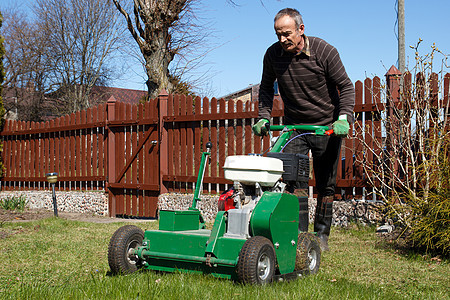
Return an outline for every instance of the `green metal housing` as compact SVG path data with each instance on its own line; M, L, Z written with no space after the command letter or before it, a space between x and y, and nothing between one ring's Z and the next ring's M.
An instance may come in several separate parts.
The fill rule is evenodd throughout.
M139 247L136 253L144 263L144 268L153 270L166 271L172 272L178 270L183 270L193 272L209 273L217 277L234 279L236 275L235 270L240 250L247 239L228 238L223 236L225 232L226 220L225 212L219 212L216 217L212 230L203 229L189 230L149 230L145 232L143 246ZM174 229L183 226L175 224ZM197 218L197 229L200 224ZM174 222L180 221L183 219L178 219Z
M144 263L144 268L153 270L166 271L187 270L195 272L209 273L217 277L232 278L236 276L235 272L240 250L247 239L228 237L224 236L226 229L226 212L221 211L217 215L212 230L199 229L199 216L191 213L195 211L160 211L160 230L149 230L145 232L143 245L137 250L137 254ZM253 236L259 235L267 238L273 242L279 268L280 274L286 274L294 271L298 224L298 202L295 196L288 194L265 192L255 207L250 223L250 227Z
M191 272L207 273L218 277L236 279L236 268L241 250L247 239L226 235L227 225L227 212L219 211L216 217L212 230L205 229L203 218L197 207L206 161L211 145L209 145L208 152L203 152L192 205L187 211L160 211L160 219L159 230L145 230L143 245L134 250L134 254L138 256L144 269L173 272L177 270ZM288 274L294 271L296 256L298 229L299 205L297 197L293 195L265 191L252 211L249 227L250 236L262 236L268 238L274 245L279 275ZM300 129L312 131L316 134L326 134L327 127L321 126L271 126L271 130L283 130L280 137L270 152L279 152L292 134L293 130Z
M289 194L269 192L264 192L254 210L251 218L250 225L253 236L263 236L271 240L274 245L277 260L279 268L280 274L286 274L294 271L297 245L299 210L299 204L296 196Z

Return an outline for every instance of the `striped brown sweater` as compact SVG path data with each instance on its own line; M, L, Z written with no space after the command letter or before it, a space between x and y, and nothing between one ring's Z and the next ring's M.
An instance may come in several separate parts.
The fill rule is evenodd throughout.
M278 41L268 48L264 57L263 72L259 95L259 117L269 119L273 101L274 91L274 80L278 81L279 90L285 106L285 124L298 124L329 125L337 119L339 115L346 114L348 121L352 123L355 94L353 85L346 72L336 48L318 37L306 37L305 49L297 55L284 51Z

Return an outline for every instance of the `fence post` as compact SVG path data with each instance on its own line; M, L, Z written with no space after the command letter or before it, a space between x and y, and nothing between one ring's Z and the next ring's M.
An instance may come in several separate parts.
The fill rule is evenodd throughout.
M392 182L393 175L398 173L399 168L398 161L396 157L399 153L395 153L395 149L401 141L399 141L399 132L401 124L399 124L398 108L400 108L400 81L403 74L394 66L392 66L386 74L387 91L386 108L387 112L386 133L386 147L389 154L389 159L391 160L390 171L394 173L389 177ZM391 182L390 181L389 186L393 187Z
M163 176L168 174L168 154L169 150L168 143L168 135L167 128L164 124L163 117L168 115L168 93L164 88L160 93L158 97L159 105L159 121L158 125L159 135L159 159L160 157L159 166L159 178L160 192L161 194L169 192L163 181Z
M107 110L106 119L107 141L107 178L106 187L108 191L108 209L110 217L116 217L116 199L114 194L109 187L110 183L114 183L116 176L116 163L115 156L116 158L115 147L115 133L113 129L109 125L110 122L115 120L115 115L116 99L112 96L108 99L106 108Z

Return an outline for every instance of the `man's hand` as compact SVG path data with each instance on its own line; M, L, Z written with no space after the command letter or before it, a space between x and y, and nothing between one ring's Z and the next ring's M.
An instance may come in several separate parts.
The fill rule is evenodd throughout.
M267 131L266 124L267 124L270 122L266 119L261 119L254 125L252 127L253 132L258 136L263 136L267 135Z
M339 117L337 121L336 121L332 124L333 132L336 136L342 137L346 137L349 131L350 126L349 125L346 115L342 115L340 116Z

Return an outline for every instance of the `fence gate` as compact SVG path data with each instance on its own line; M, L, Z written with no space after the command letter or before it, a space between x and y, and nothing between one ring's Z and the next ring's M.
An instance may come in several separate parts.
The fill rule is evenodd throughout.
M108 120L107 124L108 136L108 174L107 187L109 195L109 211L111 216L123 216L156 217L157 202L160 189L159 180L159 167L158 100L154 99L144 104L135 105L117 102L112 97L107 103Z

